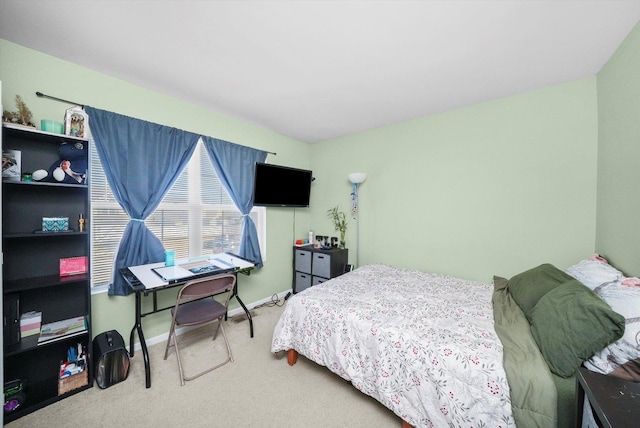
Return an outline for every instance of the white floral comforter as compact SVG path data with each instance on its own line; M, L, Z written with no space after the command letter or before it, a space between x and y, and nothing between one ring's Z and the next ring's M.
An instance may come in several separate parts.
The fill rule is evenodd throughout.
M291 297L275 329L272 342L272 353L292 349L348 380L359 390L375 398L404 420L415 427L502 427L515 426L510 404L508 383L503 368L502 347L494 330L491 299L493 285L469 281L448 276L375 264L362 267L352 272L308 289Z

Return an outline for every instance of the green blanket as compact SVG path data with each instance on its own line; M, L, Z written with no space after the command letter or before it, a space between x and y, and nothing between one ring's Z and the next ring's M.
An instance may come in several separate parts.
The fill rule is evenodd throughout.
M571 426L564 424L568 422L567 410L571 413L572 409L562 409L559 416L558 407L560 403L572 402L572 398L565 396L568 391L564 391L559 402L554 376L550 371L532 336L529 324L524 314L509 294L506 279L494 277L493 307L495 322L495 328L503 346L505 370L510 388L510 397L517 428L538 427L545 428ZM563 403L561 407L567 407Z

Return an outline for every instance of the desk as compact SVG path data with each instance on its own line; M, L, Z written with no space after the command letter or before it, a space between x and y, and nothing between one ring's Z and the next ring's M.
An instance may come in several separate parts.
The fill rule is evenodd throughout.
M640 409L638 405L640 398L640 384L612 376L608 376L590 371L581 366L576 372L576 397L577 427L581 428L585 394L587 396L595 418L604 428L626 428L637 427L640 419Z
M157 295L158 291L181 286L192 279L231 273L242 273L248 275L255 265L249 261L231 253L226 253L222 255L214 255L209 258L222 257L235 261L229 267L225 267L210 273L188 277L177 281L167 282L158 276L152 269L164 266L163 262L149 264L120 269L120 273L135 293L135 322L130 334L130 356L134 357L134 335L137 331L142 351L145 367L146 388L150 388L151 384L149 355L144 336L142 325L142 317L173 308L174 305L158 308ZM250 337L253 337L253 326L251 313L242 301L238 293L237 281L232 297L235 297L248 317L250 329ZM142 312L142 297L151 295L153 299L153 310L146 312Z

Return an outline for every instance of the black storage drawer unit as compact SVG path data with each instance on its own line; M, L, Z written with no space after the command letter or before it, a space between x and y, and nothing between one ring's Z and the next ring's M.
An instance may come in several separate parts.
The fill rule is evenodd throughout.
M348 250L339 248L325 249L315 248L311 245L299 247L294 247L294 275L293 292L297 293L311 286L319 284L344 273L348 260Z
M311 280L311 274L309 274L301 272L295 272L294 287L294 292L299 292L311 286L312 285Z

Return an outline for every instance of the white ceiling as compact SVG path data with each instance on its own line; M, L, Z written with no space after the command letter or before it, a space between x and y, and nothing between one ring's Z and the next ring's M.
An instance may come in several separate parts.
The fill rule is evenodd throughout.
M314 142L578 79L596 75L640 19L640 1L592 0L526 0L320 1L286 1L0 0L0 38L34 49L141 86L261 126L305 142Z

